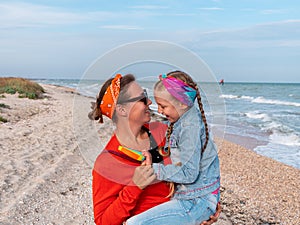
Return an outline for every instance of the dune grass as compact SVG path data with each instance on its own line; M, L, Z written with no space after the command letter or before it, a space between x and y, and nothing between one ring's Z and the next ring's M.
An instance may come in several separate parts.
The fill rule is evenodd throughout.
M0 108L11 108L9 106L3 103L0 103Z
M5 78L0 78L0 94L6 93L11 94L13 94L18 93L20 98L38 99L43 97L44 90L39 84L23 78L7 77L3 77Z
M11 108L7 105L3 103L0 103L0 114L1 112L1 108L9 108L7 109ZM5 123L9 121L0 115L0 122L1 122Z
M0 117L0 122L6 123L7 122L9 121L1 116Z

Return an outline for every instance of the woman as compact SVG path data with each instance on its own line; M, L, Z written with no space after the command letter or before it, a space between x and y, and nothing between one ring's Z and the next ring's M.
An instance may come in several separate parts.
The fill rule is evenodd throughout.
M123 78L119 73L115 77L110 79L105 82L100 91L95 104L93 104L93 110L89 115L90 119L98 120L103 124L103 115L107 116L115 123L116 127L114 133L105 148L98 157L95 163L93 171L93 195L94 217L96 224L102 224L106 225L111 224L120 225L128 218L169 200L167 196L169 192L169 185L165 182L154 182L156 178L151 167L141 162L143 159L142 151L150 149L153 162L158 162L163 160L163 163L168 163L168 159L163 158L157 151L158 147L164 146L164 137L167 126L159 122L149 123L151 118L149 106L152 102L147 96L145 91L136 83L133 75L125 75ZM217 220L218 213L208 222L203 223L210 224Z

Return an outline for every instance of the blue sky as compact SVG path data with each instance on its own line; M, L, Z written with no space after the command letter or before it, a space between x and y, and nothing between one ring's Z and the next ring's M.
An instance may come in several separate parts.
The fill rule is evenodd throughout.
M101 55L120 45L136 41L147 40L159 40L172 42L191 50L207 63L218 79L223 78L227 81L240 82L300 82L300 2L295 0L201 0L194 1L168 0L113 1L91 0L81 1L77 0L13 1L0 1L0 76L21 76L31 78L81 78L88 66Z

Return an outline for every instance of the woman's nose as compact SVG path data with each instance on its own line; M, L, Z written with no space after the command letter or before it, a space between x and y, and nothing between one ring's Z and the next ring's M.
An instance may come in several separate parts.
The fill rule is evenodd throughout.
M152 102L150 98L147 99L147 104L148 106L152 104Z

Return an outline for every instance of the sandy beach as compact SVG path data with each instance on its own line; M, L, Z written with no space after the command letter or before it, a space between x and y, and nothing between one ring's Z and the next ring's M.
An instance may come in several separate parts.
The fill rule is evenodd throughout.
M0 149L1 153L0 166L0 224L93 224L93 217L91 191L91 166L93 161L110 135L113 129L111 125L100 125L88 120L87 116L91 99L78 94L74 90L63 87L48 85L42 85L47 93L45 99L31 100L5 94L5 98L0 98L0 102L9 106L11 108L1 108L0 114L10 122L0 124ZM223 213L216 225L237 224L300 224L300 194L299 190L300 182L300 170L259 155L243 147L225 140L216 138L221 164L221 193Z

